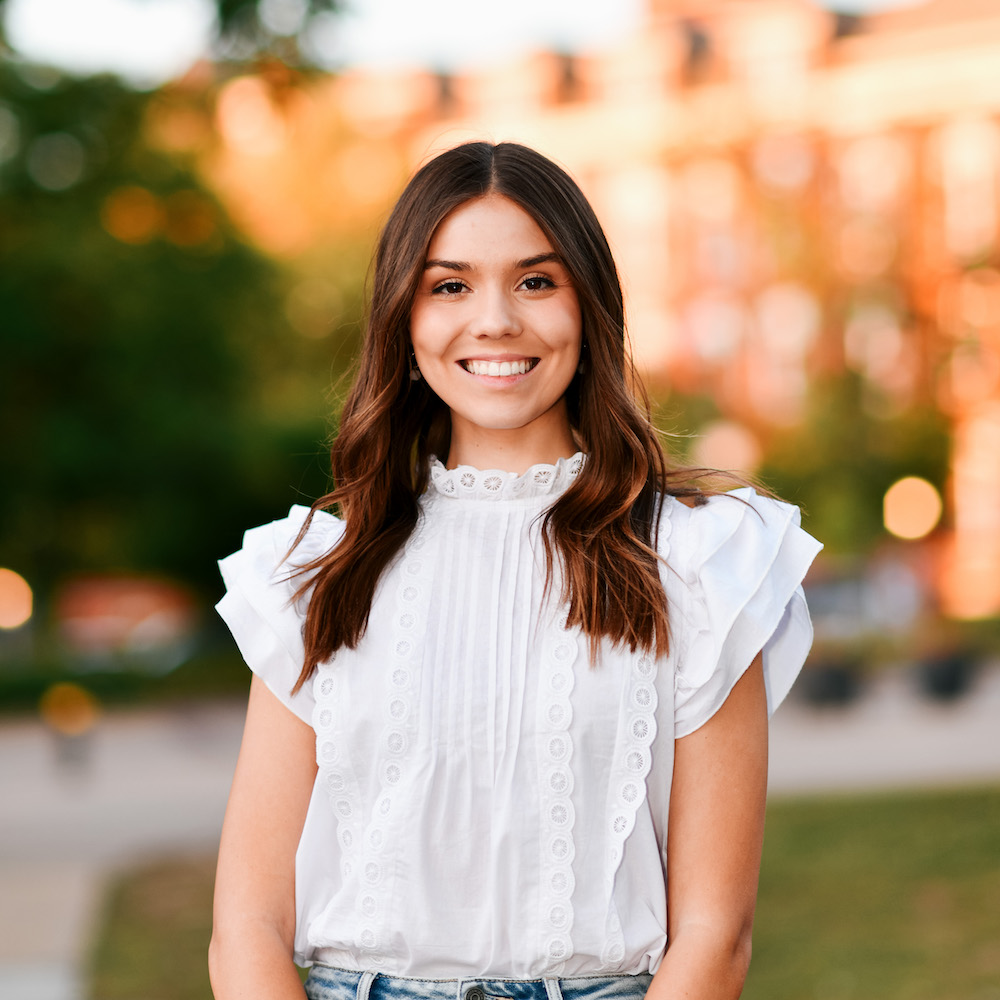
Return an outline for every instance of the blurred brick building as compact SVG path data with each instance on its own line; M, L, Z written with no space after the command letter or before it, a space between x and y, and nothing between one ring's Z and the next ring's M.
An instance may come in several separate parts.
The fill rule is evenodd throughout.
M279 70L230 80L220 91L216 110L219 141L205 166L233 212L258 242L275 253L300 259L339 232L373 233L406 176L433 152L471 137L520 139L567 165L586 190L608 231L625 278L634 353L642 370L683 392L712 394L727 420L705 439L709 464L750 468L770 430L798 422L816 374L849 370L859 373L872 411L888 413L931 403L949 415L955 433L949 505L952 526L940 593L945 611L965 617L1000 613L1000 6L992 0L936 0L862 19L832 14L805 0L649 0L639 31L607 48L587 53L539 52L454 75L353 71L303 87L290 85ZM167 104L155 127L165 144L184 145L184 122Z

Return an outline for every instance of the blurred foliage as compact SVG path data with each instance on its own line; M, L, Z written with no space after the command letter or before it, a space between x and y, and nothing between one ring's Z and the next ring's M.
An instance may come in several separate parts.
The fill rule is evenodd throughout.
M690 464L691 460L690 452L696 442L699 429L721 416L718 404L711 396L686 394L670 390L660 383L653 383L650 392L650 407L653 424L660 433L661 441L670 460L677 465Z
M767 445L761 479L780 496L803 507L805 526L824 541L828 554L869 552L885 535L882 517L882 502L885 492L897 479L914 474L925 478L943 492L947 474L950 439L946 417L926 406L883 416L873 412L862 378L851 372L815 381L811 387L806 417L801 425L775 435Z
M887 488L904 476L917 475L929 480L944 494L948 471L950 431L946 416L928 406L916 405L900 412L881 414L871 401L871 388L855 373L847 372L813 381L804 420L796 427L763 433L764 465L752 476L779 497L802 507L804 527L825 542L827 554L865 555L887 537L882 518L882 501ZM691 451L703 426L726 416L712 397L666 392L661 388L653 400L653 417L671 457L680 464L692 463Z
M63 575L88 571L155 570L218 590L214 560L238 546L241 531L325 490L323 389L332 379L329 341L303 338L290 329L283 306L292 279L240 239L220 205L200 182L188 160L153 149L143 134L143 113L150 96L132 92L110 78L72 80L9 64L0 67L0 118L3 158L0 170L0 418L5 442L0 467L0 563L22 571L41 593Z
M214 0L217 11L219 34L218 44L221 56L236 61L246 61L262 57L277 58L287 65L308 68L313 61L304 42L315 23L342 9L341 0Z

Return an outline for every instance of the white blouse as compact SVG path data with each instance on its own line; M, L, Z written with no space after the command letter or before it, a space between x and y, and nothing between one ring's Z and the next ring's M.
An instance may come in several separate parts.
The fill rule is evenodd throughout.
M798 509L742 489L693 509L671 498L664 502L658 541L671 624L671 651L662 660L603 642L597 666L589 663L586 635L567 627L558 599L543 600L546 566L539 535L540 516L578 474L582 455L515 474L434 465L416 529L377 585L366 635L355 650L342 649L295 695L289 694L302 666L304 602L289 604L295 585L283 560L308 511L294 506L286 518L246 532L243 548L220 563L228 592L218 606L250 667L280 700L315 729L319 769L296 860L296 960L411 977L541 977L656 972L666 945L666 831L675 738L691 733L712 716L762 647L770 711L785 697L809 649L812 628L799 582L821 545L799 528ZM342 521L320 512L291 560L298 564L329 550L341 537Z

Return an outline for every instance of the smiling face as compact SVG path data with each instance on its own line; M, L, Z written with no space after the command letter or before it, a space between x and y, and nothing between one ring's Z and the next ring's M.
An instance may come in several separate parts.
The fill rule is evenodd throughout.
M537 462L551 462L576 452L564 396L578 366L581 347L581 309L567 269L534 219L507 197L491 194L463 203L444 218L431 239L424 271L411 307L410 332L413 351L424 380L451 411L452 432L448 466L463 464L521 472Z

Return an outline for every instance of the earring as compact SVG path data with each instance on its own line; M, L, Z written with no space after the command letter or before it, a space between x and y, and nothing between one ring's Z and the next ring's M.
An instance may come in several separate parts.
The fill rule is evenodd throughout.
M422 377L420 370L416 362L415 355L411 350L411 357L409 375L410 380L414 382L420 381Z

